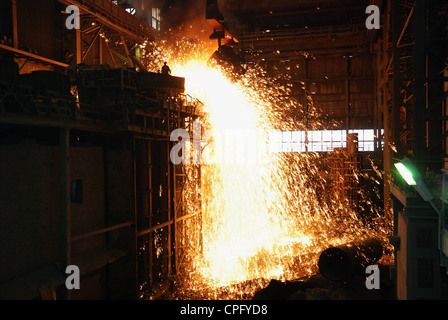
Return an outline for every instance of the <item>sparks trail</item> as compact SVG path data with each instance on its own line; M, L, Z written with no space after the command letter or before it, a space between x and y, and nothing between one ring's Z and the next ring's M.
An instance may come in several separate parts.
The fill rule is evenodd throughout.
M244 130L252 132L260 145L267 145L269 134L275 130L286 130L321 129L330 126L311 104L305 108L290 97L290 87L278 85L278 81L269 77L263 69L256 67L246 68L243 74L231 74L210 62L210 48L202 48L199 42L177 40L169 49L164 41L157 52L151 51L149 66L161 65L167 60L174 75L185 77L186 92L205 103L203 125L211 130L211 143L204 148L201 170L202 227L203 247L201 253L192 251L191 256L193 266L189 271L188 288L184 292L186 298L193 292L203 292L201 297L210 298L222 297L223 289L227 297L245 297L265 283L266 279L274 278L288 280L314 274L317 270L318 253L329 246L373 236L384 238L387 234L389 226L378 220L367 224L347 204L347 199L335 197L331 182L326 156L315 153L286 153L256 152L257 162L228 163L221 153L233 159L242 155L219 133L235 130ZM184 192L193 194L198 191L192 187ZM377 216L378 208L371 207Z

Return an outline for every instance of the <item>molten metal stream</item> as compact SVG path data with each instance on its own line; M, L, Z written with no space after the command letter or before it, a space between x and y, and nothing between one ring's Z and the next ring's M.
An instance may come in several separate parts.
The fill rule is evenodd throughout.
M175 74L186 78L186 92L202 101L205 105L203 125L211 130L210 140L203 142L201 177L202 234L203 244L202 253L192 252L194 269L191 273L197 281L189 281L190 290L195 285L198 290L232 285L250 280L265 279L290 279L311 275L317 272L318 254L331 245L338 245L352 240L374 236L384 238L389 231L378 212L373 212L374 222L367 226L347 204L347 199L340 198L332 192L328 173L325 169L325 157L314 153L274 153L269 151L269 134L276 130L287 130L291 128L301 128L294 116L279 110L279 104L282 108L294 110L302 107L295 102L284 99L287 88L276 87L272 81L253 70L232 79L218 68L208 65L205 56L172 60L174 53L164 57Z

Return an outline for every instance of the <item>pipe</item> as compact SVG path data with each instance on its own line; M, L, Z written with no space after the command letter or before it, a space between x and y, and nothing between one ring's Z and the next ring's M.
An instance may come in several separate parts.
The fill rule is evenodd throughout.
M351 278L354 274L358 273L365 272L365 268L369 265L374 264L383 256L383 246L381 241L375 238L371 238L369 239L357 242L353 242L338 246L329 248L323 251L320 256L318 262L319 272L325 277L331 280L338 281L346 281Z

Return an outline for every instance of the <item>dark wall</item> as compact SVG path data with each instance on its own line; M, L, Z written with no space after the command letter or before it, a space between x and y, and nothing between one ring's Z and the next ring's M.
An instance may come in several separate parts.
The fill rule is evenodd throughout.
M11 1L9 0L7 1L0 1L0 40L2 40L5 36L10 39L12 40L13 36L12 10Z
M41 268L58 260L60 250L59 243L60 236L59 201L59 153L57 147L39 145L31 141L13 145L0 146L0 214L1 218L0 229L0 282L12 279Z
M60 31L64 26L64 24L58 25L58 21L56 9L56 1L52 0L30 1L32 0L17 0L17 7L18 31L19 48L32 51L32 52L48 58L58 60L59 56L58 43Z
M35 129L28 131L23 128L9 132L2 130L0 144L0 283L7 283L21 278L51 265L57 266L63 249L61 245L60 192L60 160L57 130ZM106 138L93 138L89 135L71 132L72 143L70 150L70 182L80 181L82 186L81 198L72 197L70 222L72 238L121 223L134 221L133 170L132 145L128 143L117 146L116 142L108 143ZM135 298L135 236L132 225L118 230L76 240L71 242L71 257L79 257L103 249L107 246L123 251L125 256L112 263L89 271L81 276L81 290L72 291L72 299ZM84 267L96 264L94 255ZM64 271L65 266L59 266L60 270ZM40 293L35 290L36 299Z

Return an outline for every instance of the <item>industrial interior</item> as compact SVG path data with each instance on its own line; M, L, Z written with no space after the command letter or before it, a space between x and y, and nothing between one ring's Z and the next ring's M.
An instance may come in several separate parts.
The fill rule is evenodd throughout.
M441 0L6 0L0 2L0 300L106 300L237 299L340 300L363 299L387 300L448 299L448 229L446 225L448 190L448 2ZM69 287L67 266L78 266L78 287Z

